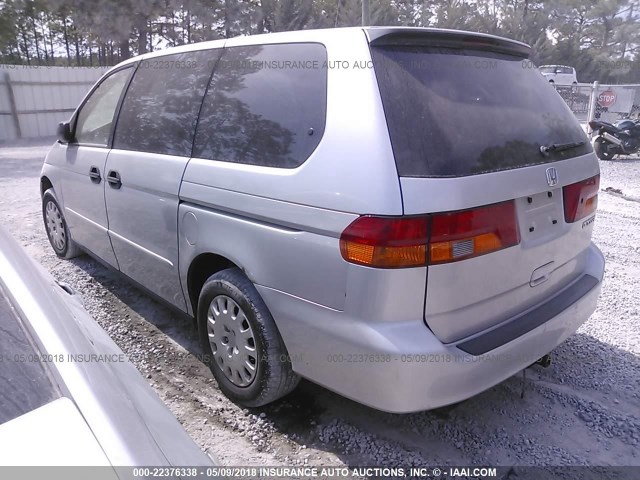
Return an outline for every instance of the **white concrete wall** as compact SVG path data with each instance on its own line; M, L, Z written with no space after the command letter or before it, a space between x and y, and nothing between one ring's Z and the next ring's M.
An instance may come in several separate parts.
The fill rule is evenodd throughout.
M81 100L98 78L100 78L109 67L60 67L0 65L0 141L12 140L18 138L9 98L7 80L8 74L15 101L22 138L32 138L55 135L58 122L68 119Z

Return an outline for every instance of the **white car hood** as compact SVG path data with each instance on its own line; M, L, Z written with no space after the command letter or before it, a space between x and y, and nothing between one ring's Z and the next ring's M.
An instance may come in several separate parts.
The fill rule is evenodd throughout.
M67 398L62 397L21 416L0 425L0 466L110 466L108 459L82 416L72 401ZM113 478L118 479L114 470Z

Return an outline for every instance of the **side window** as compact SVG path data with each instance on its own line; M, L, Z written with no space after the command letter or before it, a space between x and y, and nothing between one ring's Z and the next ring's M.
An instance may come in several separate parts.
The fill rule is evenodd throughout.
M191 156L191 152L198 114L213 67L221 53L219 49L169 55L145 60L139 65L128 89L121 108L116 128L113 148L182 156Z
M319 44L278 44L246 47L233 47L226 50L215 71L204 101L198 125L194 147L194 157L222 161L283 168L294 168L303 163L318 145L325 129L327 76L325 47Z
M83 105L78 113L75 131L75 136L78 143L104 146L108 144L116 108L122 92L133 68L129 67L118 71L103 80Z

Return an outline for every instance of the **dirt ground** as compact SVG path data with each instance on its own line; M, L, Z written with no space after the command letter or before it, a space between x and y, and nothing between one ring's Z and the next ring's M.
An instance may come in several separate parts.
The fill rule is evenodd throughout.
M598 310L580 330L555 350L551 368L534 367L527 370L524 399L522 373L459 405L428 412L400 415L379 412L353 402L304 380L293 394L270 406L245 411L223 397L206 366L197 360L199 349L195 326L154 301L86 255L67 262L57 258L49 246L43 226L39 193L39 170L49 145L40 144L0 145L0 221L31 255L58 279L68 283L83 295L87 309L131 359L201 448L211 450L223 465L321 465L325 466L468 465L497 466L640 465L640 243L640 158L601 163L602 175L594 238L607 259L606 275Z

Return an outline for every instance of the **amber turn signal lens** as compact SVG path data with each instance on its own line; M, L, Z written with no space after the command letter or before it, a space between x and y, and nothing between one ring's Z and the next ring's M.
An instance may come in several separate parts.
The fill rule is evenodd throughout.
M581 219L595 212L597 207L597 202L599 187L599 174L588 179L563 187L565 222L572 223Z
M427 258L427 217L380 217L364 216L355 220L343 233L340 240L341 254L346 261L357 264L380 268L399 268L419 266L425 266Z
M512 200L500 203L468 210L436 214L432 216L430 242L430 264L446 263L473 257L489 253L518 244L520 240L516 219L515 204Z
M415 267L457 261L492 252L518 244L520 240L516 217L514 200L502 203L466 210L414 217L385 217L363 216L358 218L345 229L340 238L340 248L342 256L347 262L378 268L398 268Z

